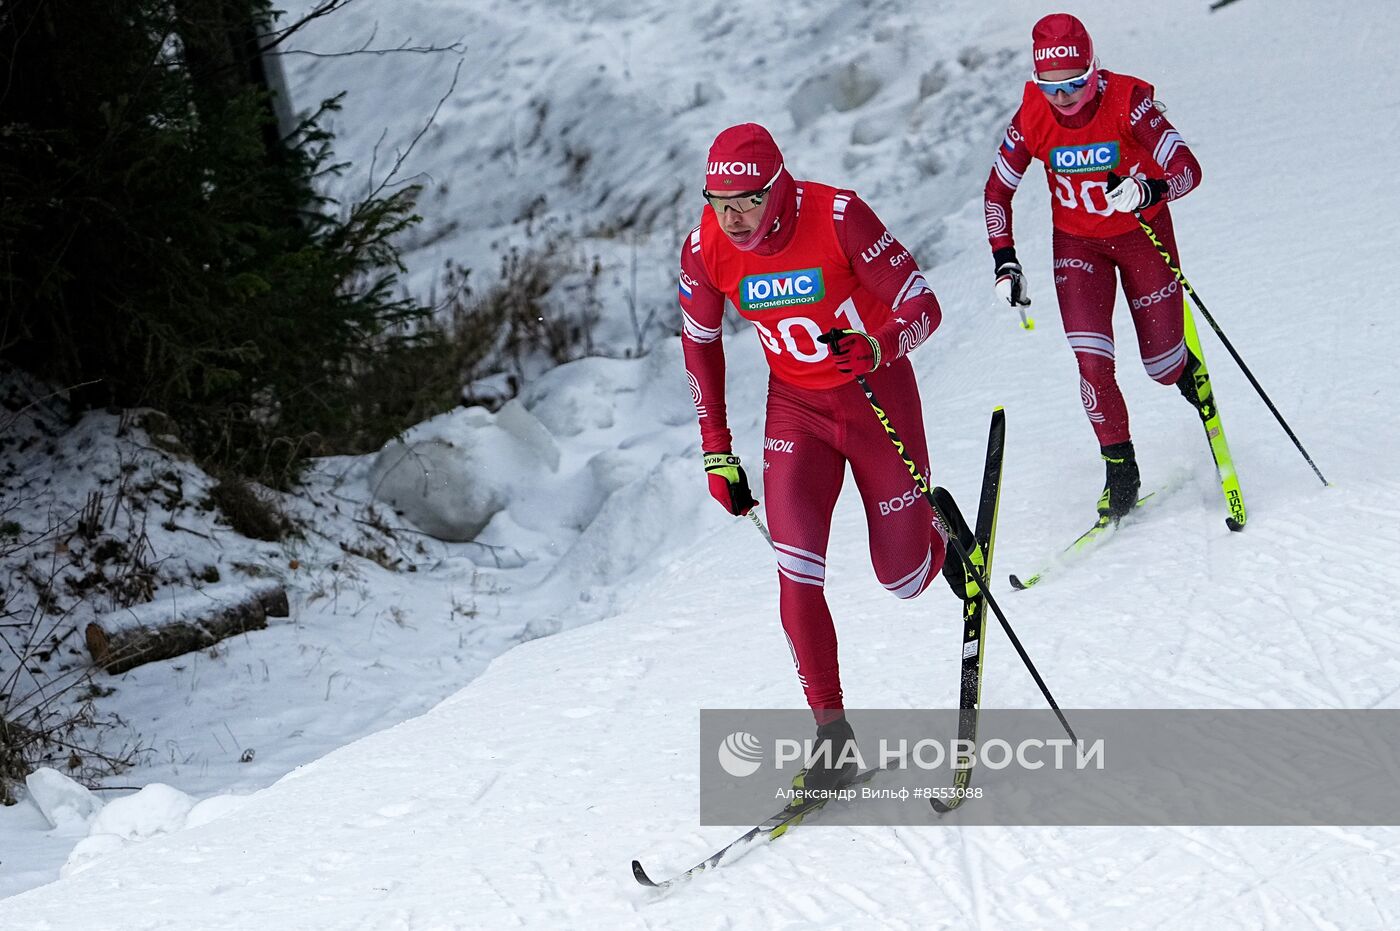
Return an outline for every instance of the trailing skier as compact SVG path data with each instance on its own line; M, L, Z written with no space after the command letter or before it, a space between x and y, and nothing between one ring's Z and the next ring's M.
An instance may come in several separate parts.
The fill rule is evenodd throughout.
M1139 226L1138 215L1150 222L1162 244L1177 255L1168 203L1184 196L1201 183L1201 167L1154 97L1154 86L1136 77L1100 68L1086 27L1073 15L1058 13L1043 17L1032 29L1034 74L1007 129L984 190L984 208L999 297L1014 307L1030 305L1026 278L1015 254L1011 201L1033 157L1043 161L1052 199L1054 278L1065 333L1079 366L1081 402L1098 440L1107 476L1097 508L1101 521L1118 521L1137 503L1140 479L1126 406L1116 380L1113 317L1117 274L1121 276L1145 369L1154 381L1176 387L1205 420L1217 416L1199 348L1186 331L1184 296L1180 283Z

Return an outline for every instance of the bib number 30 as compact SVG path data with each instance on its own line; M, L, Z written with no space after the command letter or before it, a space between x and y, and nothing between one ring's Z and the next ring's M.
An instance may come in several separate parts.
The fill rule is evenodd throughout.
M1107 183L1086 179L1080 182L1077 197L1073 179L1067 175L1055 174L1055 195L1060 204L1069 209L1083 208L1088 213L1101 216L1109 216L1115 212L1107 201ZM1139 165L1135 164L1127 171L1128 176L1137 176Z
M1070 209L1075 209L1081 206L1089 213L1102 216L1108 216L1114 212L1107 202L1107 186L1104 182L1085 179L1079 184L1079 195L1077 199L1073 181L1070 177L1056 174L1056 196L1061 205ZM1102 206L1097 205L1096 200L1102 202Z

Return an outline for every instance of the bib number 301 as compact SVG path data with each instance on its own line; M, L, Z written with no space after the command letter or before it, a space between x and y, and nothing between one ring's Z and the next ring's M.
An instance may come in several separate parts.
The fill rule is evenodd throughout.
M765 348L776 356L785 352L800 362L815 363L827 358L829 351L827 345L818 341L818 337L824 332L812 318L793 316L778 321L771 329L759 321L752 321ZM866 329L858 314L853 301L847 300L836 310L836 317L846 317L850 328L864 332ZM801 341L794 336L800 331L807 337Z

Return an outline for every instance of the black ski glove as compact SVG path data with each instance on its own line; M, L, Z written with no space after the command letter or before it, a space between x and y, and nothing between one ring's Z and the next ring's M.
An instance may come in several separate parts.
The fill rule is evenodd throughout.
M1029 306L1031 301L1021 265L1017 260L1014 248L1004 247L993 251L996 278L994 288L999 297L1013 307Z
M740 516L747 514L758 503L752 495L745 472L738 457L729 452L704 452L703 460L711 495L733 515Z

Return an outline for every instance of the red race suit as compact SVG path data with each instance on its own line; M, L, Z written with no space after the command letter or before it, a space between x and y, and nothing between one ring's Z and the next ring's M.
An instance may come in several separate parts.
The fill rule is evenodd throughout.
M919 395L907 354L927 339L942 319L938 302L911 255L855 193L808 181L796 181L792 220L759 249L746 252L732 246L709 207L681 247L679 286L685 363L706 452L731 450L724 391L723 311L726 299L754 326L770 367L762 493L777 560L781 617L807 701L821 724L839 715L843 706L834 625L824 594L826 555L832 513L849 463L866 512L872 560L877 577L896 597L911 598L922 592L942 567L945 543L927 503L853 377L838 370L819 335L832 328L864 331L880 342L882 364L866 378L901 435L908 453L927 475L928 457Z
M1194 155L1153 99L1154 87L1138 78L1099 69L1098 97L1074 116L1059 115L1034 83L1027 81L1020 106L1007 129L984 190L984 211L991 249L1014 247L1011 201L1033 157L1043 161L1052 204L1055 285L1065 333L1079 363L1081 400L1102 447L1130 439L1128 413L1115 377L1115 349L1112 316L1119 274L1137 334L1141 358L1150 377L1163 384L1175 384L1186 364L1183 297L1175 277L1140 228L1133 214L1114 212L1106 200L1108 173L1167 182L1166 198L1141 212L1173 256L1179 260L1167 202L1184 196L1200 182L1201 169Z

